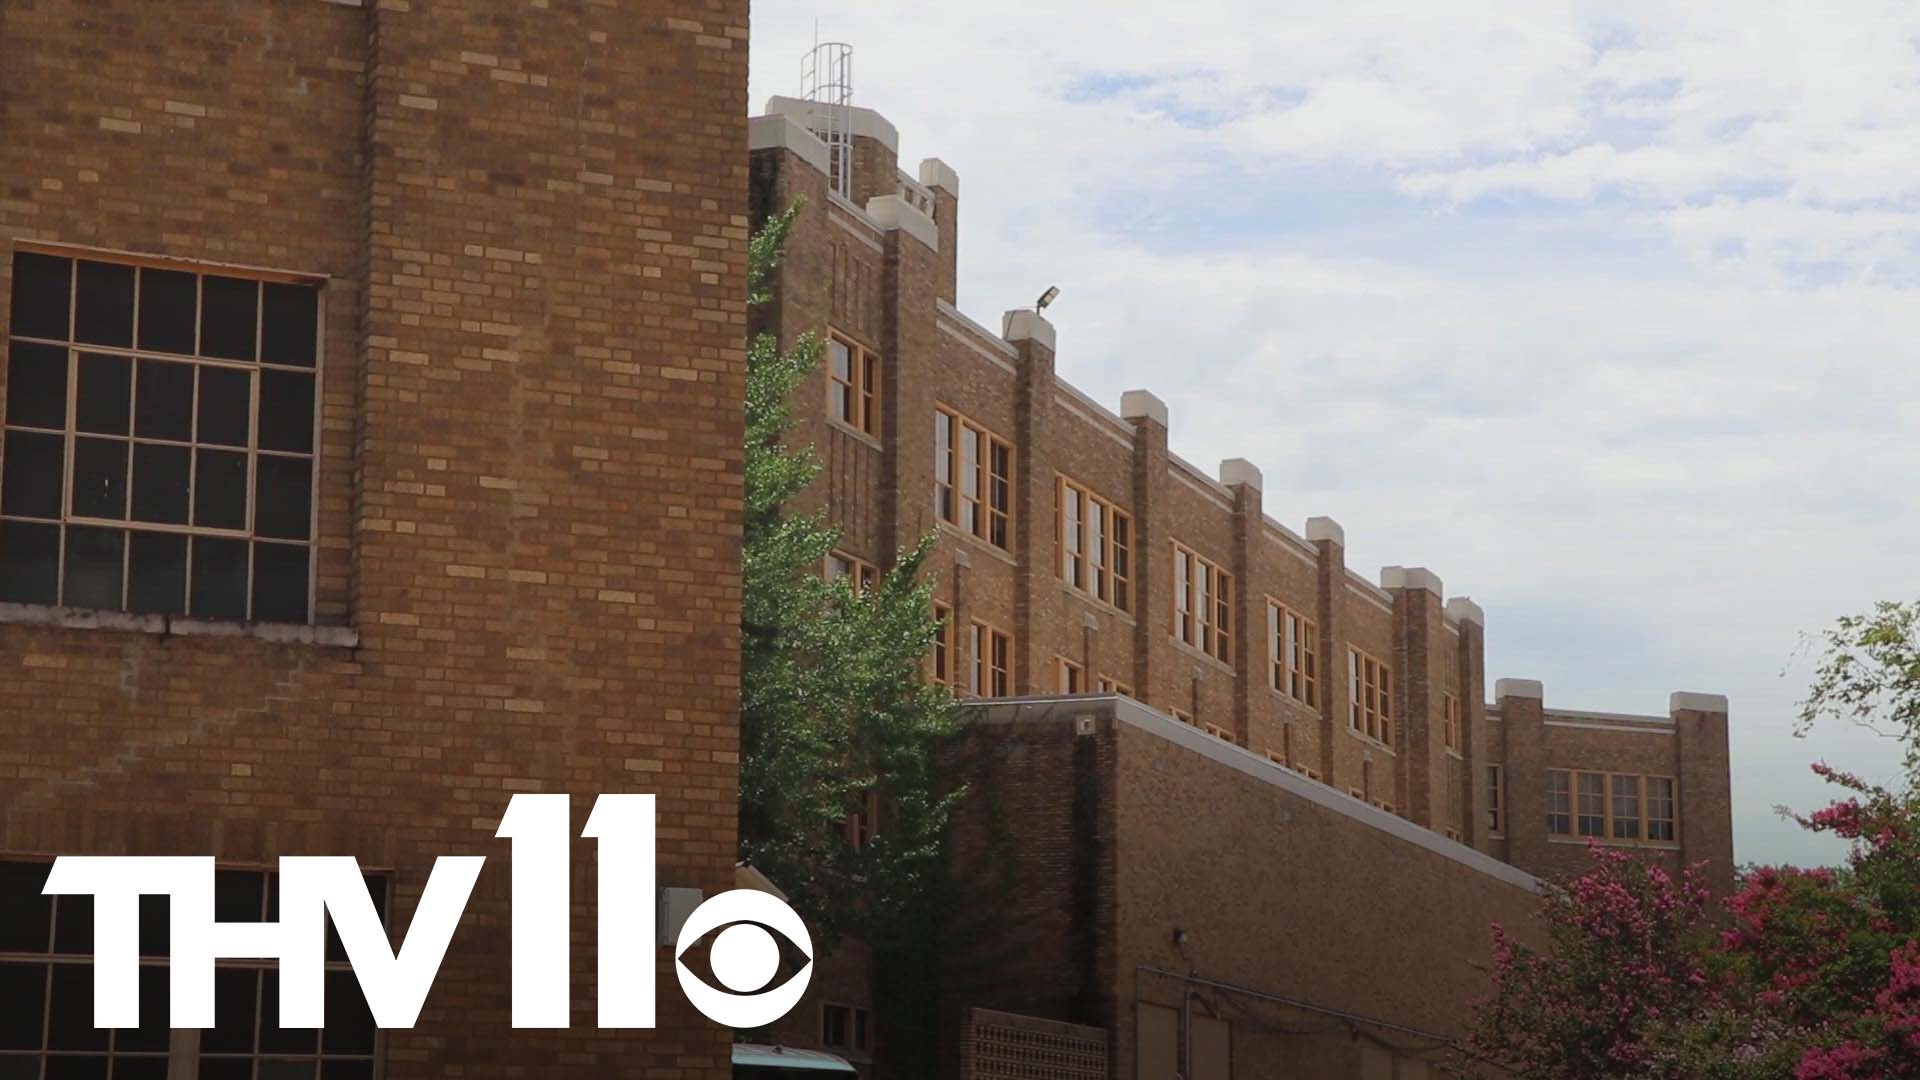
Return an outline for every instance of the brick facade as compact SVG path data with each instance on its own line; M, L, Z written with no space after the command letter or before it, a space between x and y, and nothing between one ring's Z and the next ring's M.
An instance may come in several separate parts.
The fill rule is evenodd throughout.
M97 249L249 278L224 266L277 268L320 283L322 311L312 620L278 627L157 614L117 615L15 603L0 606L0 857L83 853L213 855L231 865L270 866L282 855L346 854L391 873L396 933L405 926L435 855L474 853L491 857L416 1029L383 1036L386 1077L726 1076L729 1034L698 1016L678 992L663 948L658 1031L601 1033L594 1028L591 846L576 845L572 1031L509 1030L506 844L492 834L512 792L571 792L577 829L599 791L659 792L660 884L717 892L730 886L736 847L740 465L746 215L745 0L551 0L258 0L0 0L0 328L9 325L15 251Z
M1477 849L1544 873L1567 869L1581 845L1548 844L1542 808L1547 769L1601 769L1616 758L1677 782L1680 826L1673 844L1647 845L1675 863L1712 859L1723 882L1732 868L1724 701L1696 695L1680 736L1671 718L1615 723L1543 726L1520 706L1487 703L1484 612L1467 597L1446 597L1439 577L1424 568L1385 567L1371 580L1346 565L1344 529L1327 517L1308 518L1298 533L1274 518L1255 465L1233 458L1211 475L1170 451L1168 409L1149 391L1130 391L1112 413L1057 376L1054 327L1033 311L1006 312L998 332L969 319L954 305L959 178L947 164L929 158L912 177L897 167L893 126L871 110L852 110L856 165L850 198L830 191L816 105L778 97L750 125L755 219L804 198L771 305L756 317L785 341L830 328L880 357L879 424L866 432L834 418L826 370L800 389L794 442L813 445L826 468L811 497L844 529L844 553L878 566L931 531L940 539L926 572L958 625L956 667L967 690L969 627L977 621L1013 634L1012 694L1056 694L1062 660L1078 667L1089 690L1109 680L1144 702ZM946 409L1012 445L1008 542L998 546L936 512L936 413ZM1122 606L1068 584L1058 494L1067 482L1129 517L1129 596ZM1176 640L1176 546L1232 576L1230 654ZM1310 703L1269 676L1268 605L1312 622L1317 687ZM1391 729L1383 740L1354 727L1350 649L1383 666ZM1493 830L1491 767L1498 766L1512 807ZM1458 717L1453 746L1446 734L1449 713Z

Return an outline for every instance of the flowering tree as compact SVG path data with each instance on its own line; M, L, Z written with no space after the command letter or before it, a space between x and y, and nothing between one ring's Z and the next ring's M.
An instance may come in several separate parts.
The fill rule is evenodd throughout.
M1882 605L1872 615L1844 620L1828 636L1828 653L1802 716L1886 722L1908 747L1909 785L1900 793L1819 764L1813 771L1846 792L1828 807L1797 819L1803 827L1851 842L1846 864L1837 869L1754 868L1742 873L1734 893L1716 910L1693 872L1674 876L1624 853L1593 845L1593 868L1569 882L1551 885L1541 903L1544 947L1532 948L1497 926L1493 933L1493 994L1477 1010L1455 1071L1476 1076L1491 1066L1527 1080L1600 1080L1632 1077L1719 1080L1920 1080L1920 800L1913 783L1920 771L1920 606Z

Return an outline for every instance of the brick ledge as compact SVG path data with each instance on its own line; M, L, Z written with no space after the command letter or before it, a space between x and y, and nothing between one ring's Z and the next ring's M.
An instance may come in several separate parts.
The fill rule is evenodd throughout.
M277 643L357 648L360 636L355 628L281 623L255 623L14 603L0 603L0 625L37 625L73 629L141 633L158 636L241 637Z

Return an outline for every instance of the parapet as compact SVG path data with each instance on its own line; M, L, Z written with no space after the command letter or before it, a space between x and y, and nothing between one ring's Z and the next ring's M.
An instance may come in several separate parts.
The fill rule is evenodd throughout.
M1540 680L1513 678L1503 678L1496 681L1495 688L1496 700L1509 697L1544 700L1543 684Z
M1438 576L1428 569L1416 567L1387 566L1380 570L1380 586L1384 589L1423 589L1438 597L1444 596L1442 581Z
M1692 711L1706 713L1727 714L1730 709L1726 695L1692 692L1678 691L1669 695L1669 712Z
M1246 486L1255 491L1261 491L1263 483L1263 474L1259 468L1244 458L1224 459L1220 464L1218 476L1220 483L1229 487Z
M1305 535L1307 540L1311 542L1328 541L1339 546L1345 547L1344 529L1336 520L1325 516L1309 517L1305 524Z
M898 132L894 125L872 109L849 106L846 111L850 118L851 135L870 138L881 143L894 153L898 153ZM792 116L809 130L818 131L826 126L827 105L802 99L775 95L769 99L765 110L768 115Z
M1166 403L1148 390L1130 390L1123 393L1121 403L1121 416L1127 420L1147 419L1158 423L1164 427L1169 425L1169 415Z

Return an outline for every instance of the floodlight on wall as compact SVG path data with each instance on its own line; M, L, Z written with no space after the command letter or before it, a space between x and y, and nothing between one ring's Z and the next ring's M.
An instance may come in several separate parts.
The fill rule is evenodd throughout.
M1060 292L1058 286L1051 286L1037 299L1035 307L1036 313L1044 311L1050 304L1056 300Z

